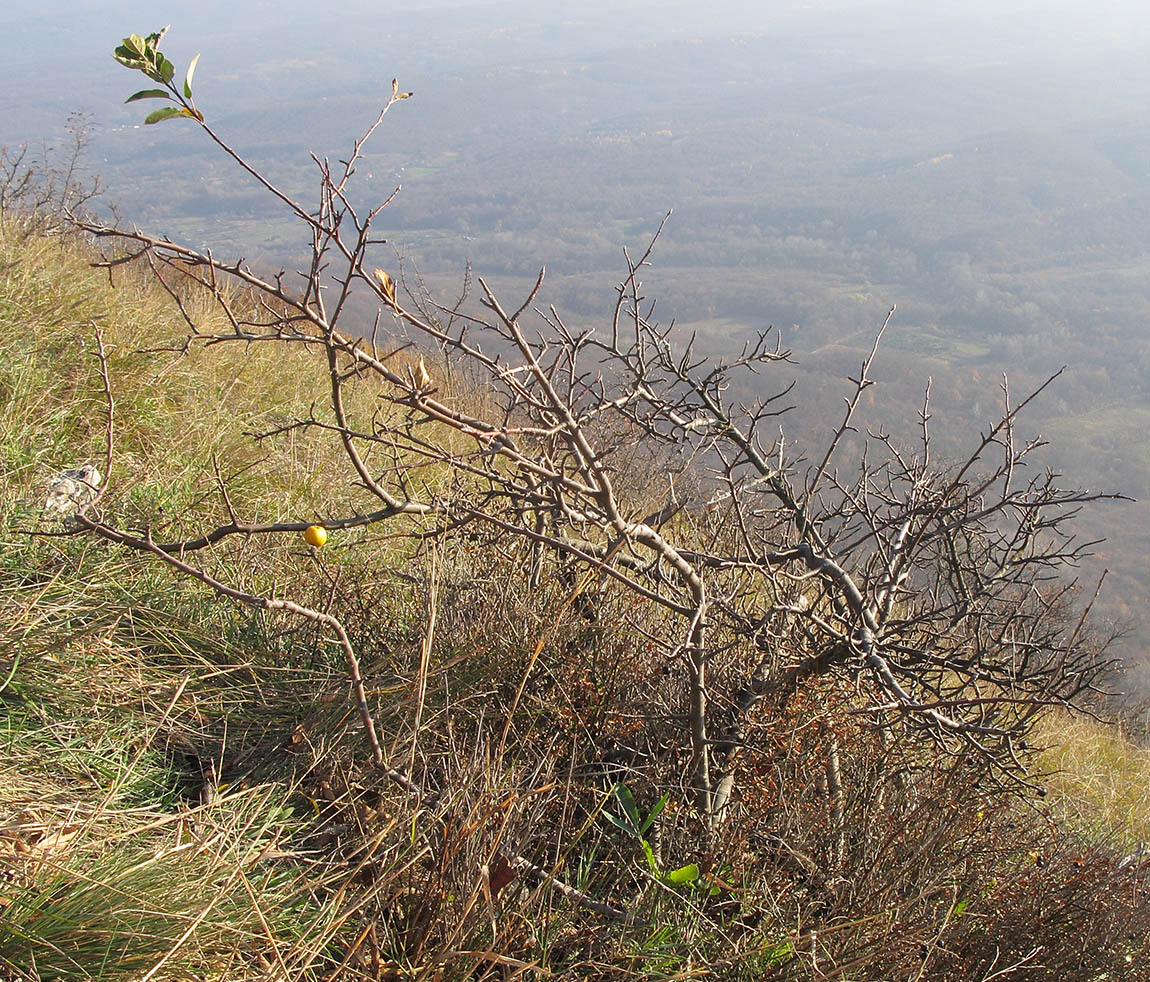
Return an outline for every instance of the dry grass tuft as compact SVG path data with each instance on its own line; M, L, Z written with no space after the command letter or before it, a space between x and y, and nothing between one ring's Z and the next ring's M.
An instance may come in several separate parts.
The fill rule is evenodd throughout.
M1052 771L1046 781L1054 805L1062 810L1075 825L1114 842L1117 848L1132 850L1150 841L1150 750L1128 739L1118 726L1101 722L1090 717L1060 711L1047 717L1035 735L1036 742L1043 746L1043 763Z

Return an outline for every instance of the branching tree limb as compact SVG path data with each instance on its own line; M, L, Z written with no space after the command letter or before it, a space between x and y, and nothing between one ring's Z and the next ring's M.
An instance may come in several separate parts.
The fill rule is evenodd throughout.
M571 328L554 308L539 308L544 271L519 303L505 304L481 277L479 307L438 308L423 293L405 297L381 265L374 225L386 205L357 210L348 191L364 146L402 95L394 85L391 97L339 167L317 158L319 205L312 211L266 180L214 131L187 97L170 86L172 102L238 165L297 217L309 240L309 259L295 275L262 276L246 265L133 229L79 220L86 232L111 245L104 266L144 259L174 297L199 288L224 312L230 330L205 330L182 305L195 343L304 346L326 376L328 405L286 425L293 433L336 434L349 469L345 513L322 520L329 531L383 523L418 540L480 526L530 556L524 572L532 586L574 564L661 611L656 631L661 649L686 669L680 709L695 809L714 826L737 790L738 752L747 718L761 706L779 706L815 677L839 676L853 684L863 719L900 717L948 752L979 754L1005 774L1022 774L1016 745L1041 707L1071 703L1100 684L1108 667L1104 644L1092 640L1059 573L1076 565L1092 545L1075 540L1069 524L1079 506L1118 496L1062 487L1057 474L1027 470L1042 441L1017 438L1018 417L1058 376L1015 403L1004 383L1002 410L958 465L938 464L931 445L929 385L923 400L918 445L905 446L884 431L860 431L857 416L892 308L847 390L843 415L827 442L804 463L780 427L791 406L790 353L767 331L730 357L712 360L655 318L640 281L664 225L627 269L603 331ZM75 532L95 534L173 566L232 600L310 618L334 633L345 655L375 761L386 768L354 652L338 619L291 601L250 595L212 576L190 557L231 538L301 530L314 522L231 521L186 539L162 542L117 526L93 507L82 513ZM380 351L378 325L357 323L350 302L354 293L373 293L383 319L442 354L446 370L478 380L478 390L439 384L422 356ZM350 394L370 384L379 392L370 413ZM430 485L417 478L427 464L449 476Z

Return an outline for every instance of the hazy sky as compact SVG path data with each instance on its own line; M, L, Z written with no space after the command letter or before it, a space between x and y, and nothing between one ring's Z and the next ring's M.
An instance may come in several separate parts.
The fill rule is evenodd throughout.
M107 84L120 84L107 53L124 33L150 31L172 22L171 49L180 55L204 48L206 63L241 44L259 60L275 49L280 58L332 58L341 46L363 56L365 47L380 45L380 57L402 63L408 71L420 64L434 64L442 37L483 36L527 22L557 25L583 25L585 30L568 32L572 44L622 46L673 37L779 31L835 36L896 66L925 57L998 61L1090 58L1106 50L1128 50L1150 46L1150 5L1141 0L932 0L775 0L639 0L621 5L615 0L585 0L574 8L567 3L514 0L410 0L392 4L369 0L333 0L323 5L295 2L209 0L179 5L130 0L52 0L42 5L8 4L0 14L7 52L0 68L0 140L7 140L14 119L25 136L26 107L45 109L102 98ZM517 58L529 59L531 51L516 51Z
M120 37L133 31L146 32L172 22L169 48L180 59L202 49L204 75L245 51L259 62L274 56L338 69L341 50L363 58L366 49L378 49L379 62L397 65L395 74L439 70L445 39L489 39L493 33L528 22L554 25L550 45L623 46L674 37L777 31L836 37L845 45L895 67L924 59L998 62L1089 59L1104 51L1150 48L1150 5L1141 0L939 0L781 0L768 4L755 0L643 0L622 5L612 0L586 0L574 9L567 3L514 0L410 0L391 4L370 0L336 0L322 5L294 2L210 0L178 5L131 0L50 0L46 5L6 4L0 14L0 27L6 36L6 57L0 63L0 142L13 142L53 132L70 109L83 108L102 114L124 83L107 54ZM467 57L467 44L448 45L451 60L461 68ZM531 59L532 51L516 49L515 58Z

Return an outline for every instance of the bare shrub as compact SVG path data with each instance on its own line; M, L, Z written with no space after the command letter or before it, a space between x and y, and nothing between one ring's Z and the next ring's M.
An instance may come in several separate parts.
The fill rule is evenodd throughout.
M275 346L309 353L328 398L255 435L259 441L321 444L341 455L343 480L328 514L249 514L221 472L209 501L140 528L118 518L115 384L97 340L106 400L106 485L63 534L96 536L169 567L244 608L300 619L343 664L377 784L368 808L401 816L410 851L365 826L348 856L365 938L391 960L519 971L533 958L603 977L682 969L697 948L734 976L922 977L928 963L993 974L1047 963L1024 931L993 957L971 925L975 916L1008 920L1026 879L1007 870L1021 852L993 834L1014 793L1033 793L1026 734L1047 706L1071 706L1106 680L1108 638L1093 635L1076 587L1058 578L1088 550L1069 527L1078 507L1113 496L1064 487L1056 473L1029 467L1042 443L1019 433L1021 415L1054 380L1017 399L1003 380L1000 411L957 463L934 459L928 384L912 445L855 425L886 324L846 387L843 412L825 445L801 451L786 436L788 354L768 332L727 358L707 359L655 317L641 281L659 234L637 258L629 253L616 304L597 329L575 328L543 301L544 273L517 303L505 303L479 277L478 296L445 308L417 287L407 295L391 276L373 225L388 202L364 210L349 191L364 144L405 94L393 83L391 97L339 166L317 158L319 201L312 210L277 189L212 130L157 48L163 34L128 38L116 57L163 87L136 94L170 102L150 119L188 119L296 217L312 251L303 270L264 277L249 266L130 228L81 220L80 227L106 245L103 268L146 263L186 316L189 346ZM254 576L231 580L229 561L252 540L282 541L317 524L351 547L338 565L311 551L323 587ZM329 765L330 809L358 809L368 773L345 758ZM186 297L201 290L229 325L206 329ZM352 297L370 292L380 308L375 327L354 321ZM1100 859L1092 884L1127 903ZM1078 886L1057 888L1051 902L1078 903ZM674 939L650 929L675 910ZM573 941L577 920L596 926L589 942ZM1046 918L1036 930L1059 931L1076 922ZM501 893L517 915L496 918ZM741 402L752 378L763 396ZM325 723L334 742L346 716ZM576 913L550 920L560 902Z

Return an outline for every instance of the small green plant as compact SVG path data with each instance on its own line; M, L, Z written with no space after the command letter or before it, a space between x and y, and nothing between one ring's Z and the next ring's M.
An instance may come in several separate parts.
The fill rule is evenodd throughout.
M200 54L196 54L191 60L186 71L181 91L173 82L175 66L159 49L159 45L171 25L144 37L134 33L123 39L123 43L115 49L113 56L118 62L128 68L140 71L153 81L162 84L164 88L143 89L129 96L126 103L149 99L164 99L177 104L151 112L145 119L145 124L154 124L170 118L187 117L203 122L203 116L193 103L192 83Z
M645 818L641 818L635 799L629 788L622 782L617 784L613 792L621 812L621 816L605 810L601 812L607 820L636 840L642 849L653 875L667 883L679 886L697 886L700 882L700 867L693 863L668 871L662 870L647 835L669 799L669 794L664 794L655 804ZM710 887L710 891L718 892L718 887Z

